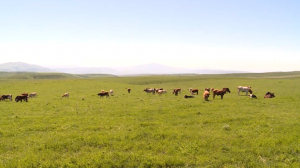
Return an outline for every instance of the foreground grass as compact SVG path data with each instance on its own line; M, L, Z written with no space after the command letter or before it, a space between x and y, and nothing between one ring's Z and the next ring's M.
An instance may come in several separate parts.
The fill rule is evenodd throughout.
M167 167L300 167L300 141L299 92L298 85L300 78L270 79L248 79L231 77L221 78L184 76L180 77L173 76L167 77L155 76L148 77L48 80L6 80L0 81L0 94L11 93L15 96L23 92L37 92L39 96L30 100L26 103L6 102L0 102L0 166L5 167ZM201 93L193 99L183 99L183 95L188 93L190 87L202 90L206 87L212 87L216 88L229 87L233 92L225 95L223 101L218 97L208 102L204 102ZM258 98L257 100L242 96L237 96L237 85L251 85ZM163 87L170 92L161 96L143 93L145 87ZM108 98L99 98L96 94L102 89L107 90L114 89L115 95ZM171 89L178 87L184 88L183 93L177 97L172 94ZM264 94L268 91L275 92L276 97L272 99L263 99ZM70 99L61 99L61 95L66 92L70 93ZM126 88L132 88L132 93L128 94Z

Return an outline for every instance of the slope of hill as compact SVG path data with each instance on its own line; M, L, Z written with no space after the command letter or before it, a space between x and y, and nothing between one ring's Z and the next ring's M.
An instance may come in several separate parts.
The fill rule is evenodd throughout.
M104 67L87 67L65 68L52 68L58 72L68 73L75 74L108 74L124 76L136 76L149 75L178 74L217 74L238 73L245 73L247 72L239 71L234 71L218 70L196 69L180 68L167 66L155 63L152 63L148 64L144 64L135 66L119 67L114 68Z
M58 79L77 78L83 78L102 77L115 77L117 76L106 74L76 74L58 73L51 73L43 72L45 73L31 72L0 72L0 79Z
M0 64L0 71L15 72L55 72L55 70L47 68L37 65L24 63L22 62L8 62L10 63L6 63Z
M295 71L291 72L280 72L258 73L244 73L222 74L153 74L133 75L123 76L124 78L126 77L141 76L146 76L143 78L149 82L151 78L155 79L156 77L163 76L178 76L183 77L194 76L198 78L229 78L233 77L240 78L299 78L300 76L300 71ZM30 72L1 72L0 70L0 79L58 79L79 78L90 78L111 77L118 77L118 76L107 74L78 74L56 73L50 73L44 72L46 73Z
M77 76L71 74L59 73L47 73L29 72L0 72L0 79L61 79L72 78L76 78Z
M144 64L135 66L125 67L120 67L116 69L122 74L119 75L126 75L131 74L129 75L146 74L177 74L194 73L189 69L181 68L171 67L159 64L153 63L149 64Z
M115 75L120 74L118 71L112 68L100 67L79 67L77 68L56 68L55 71L59 72L75 74L111 74Z
M133 75L148 75L177 74L216 74L239 73L243 73L245 72L237 71L212 70L202 69L193 69L173 67L163 65L155 63L145 64L135 66L121 67L116 68L104 67L70 67L66 66L62 67L55 67L47 68L37 65L29 64L21 62L11 62L0 64L0 71L13 72L56 72L72 74L104 74L119 75L123 76L124 75L128 76Z
M11 62L9 63L0 64L0 71L11 72L23 72L23 73L10 73L6 74L5 72L0 73L0 77L6 77L19 79L20 78L34 78L34 77L51 79L52 78L79 77L87 78L88 77L105 77L128 76L163 75L218 75L225 74L221 77L231 76L240 77L268 77L272 78L277 77L277 78L289 76L293 77L297 77L300 73L296 71L294 72L277 72L259 73L255 73L239 71L218 70L198 69L179 68L167 66L155 63L139 65L135 66L112 68L106 67L88 67L56 68L52 69L43 67L38 65L29 64L20 62ZM34 72L38 74L33 74L29 72ZM25 71L29 74L24 74ZM44 72L42 73L37 73L39 72Z
M192 71L197 74L225 74L240 73L250 73L245 71L240 71L224 70L218 70L202 69L199 69Z

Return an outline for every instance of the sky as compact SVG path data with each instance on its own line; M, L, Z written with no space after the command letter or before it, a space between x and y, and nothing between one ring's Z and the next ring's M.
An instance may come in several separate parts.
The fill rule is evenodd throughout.
M15 62L22 62L51 67L71 66L92 67L108 67L131 66L150 63L159 63L167 66L197 69L215 69L259 72L282 71L300 71L300 1L292 0L246 0L242 1L236 0L190 0L186 1L180 0L132 0L128 1L120 0L111 0L107 1L97 0L53 0L49 1L31 0L22 1L18 0L0 0L0 63Z

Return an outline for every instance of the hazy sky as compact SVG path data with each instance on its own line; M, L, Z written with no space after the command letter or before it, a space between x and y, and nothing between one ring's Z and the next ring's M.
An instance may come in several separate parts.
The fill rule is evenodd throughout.
M255 71L287 71L300 70L300 1L280 0L217 0L211 1L203 0L131 0L127 1L121 0L111 0L107 1L95 0L53 0L49 1L33 0L0 0L0 63L13 62L23 62L41 65L65 65L95 67L104 67L127 66L150 63L159 63L164 65L176 67Z

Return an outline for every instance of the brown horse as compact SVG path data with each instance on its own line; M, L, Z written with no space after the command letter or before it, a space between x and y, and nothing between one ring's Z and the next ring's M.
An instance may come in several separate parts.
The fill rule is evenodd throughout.
M213 100L215 97L215 95L219 96L220 94L222 100L225 93L226 95L226 90L215 90L214 88L213 93Z
M173 91L173 95L174 93L176 97L177 95L178 97L178 93L181 91L177 89L174 89Z
M27 96L28 98L28 93L22 93L21 95Z
M198 89L190 89L192 88L189 89L191 94L197 93L198 96Z
M206 91L210 92L210 88L205 88L205 92Z
M223 88L222 90L226 91L226 92L230 93L230 92L229 88Z
M173 90L173 94L175 94L177 91L177 95L179 92L180 94L182 89L180 88L176 88Z
M203 94L203 97L205 101L209 101L208 100L210 94L209 91L205 90Z
M65 97L69 98L69 93L64 93L62 96L62 98Z

